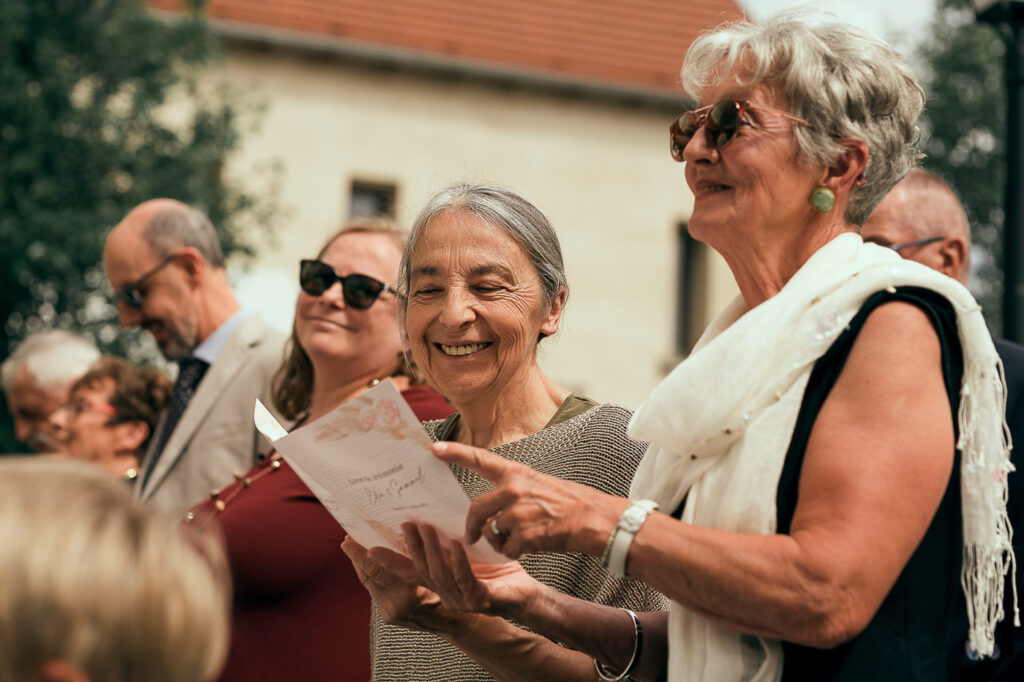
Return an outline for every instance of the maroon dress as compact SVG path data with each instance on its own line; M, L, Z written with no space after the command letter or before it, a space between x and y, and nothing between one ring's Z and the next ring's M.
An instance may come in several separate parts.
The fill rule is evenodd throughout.
M217 524L224 536L234 584L231 645L220 681L277 682L284 680L323 681L370 680L369 640L370 598L340 546L346 534L285 461L270 456L238 480L191 509L185 521L202 528ZM423 421L447 416L454 411L434 389L418 385L402 392L416 416Z

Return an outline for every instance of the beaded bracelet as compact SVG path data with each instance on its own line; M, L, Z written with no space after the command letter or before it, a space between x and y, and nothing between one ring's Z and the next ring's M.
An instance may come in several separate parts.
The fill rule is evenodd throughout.
M601 559L601 565L603 569L607 570L609 566L609 560L614 540L619 530L617 525L612 531L607 540Z
M642 644L642 628L636 613L630 609L622 608L630 617L634 628L635 637L633 651L630 659L625 669L619 675L614 675L613 671L596 659L594 659L596 671L601 682L619 682L627 678L632 672L639 661Z

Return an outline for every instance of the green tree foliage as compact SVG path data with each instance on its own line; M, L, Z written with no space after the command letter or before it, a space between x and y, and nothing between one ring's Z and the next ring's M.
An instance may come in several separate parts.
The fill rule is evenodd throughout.
M931 34L918 49L922 80L928 99L922 122L924 159L923 165L948 181L960 195L971 224L977 270L973 288L983 307L988 324L997 334L1001 328L1003 206L1005 189L1006 90L1004 64L1005 44L995 28L977 22L968 0L940 0Z
M0 286L1 358L27 334L42 328L62 327L93 335L104 349L140 359L139 336L119 331L100 262L105 234L133 205L157 196L174 197L208 212L228 253L249 251L240 226L266 226L276 206L272 195L247 193L227 182L223 170L227 156L238 145L240 121L246 117L232 92L203 90L195 84L199 69L218 56L218 44L197 8L172 20L155 16L136 0L5 0L0 3L0 244ZM12 447L9 424L0 423L0 453Z

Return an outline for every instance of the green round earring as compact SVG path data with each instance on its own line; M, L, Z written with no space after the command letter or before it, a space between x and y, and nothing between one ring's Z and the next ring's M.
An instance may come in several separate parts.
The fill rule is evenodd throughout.
M835 193L829 187L819 186L811 192L809 200L812 207L817 211L823 213L830 211L835 207L836 199Z

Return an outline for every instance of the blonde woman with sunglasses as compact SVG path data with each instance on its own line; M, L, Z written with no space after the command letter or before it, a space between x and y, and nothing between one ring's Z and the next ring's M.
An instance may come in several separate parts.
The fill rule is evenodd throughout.
M997 656L991 636L1002 611L1002 575L1012 558L1005 504L1009 459L1003 419L1004 393L997 356L975 300L958 282L860 239L859 226L889 189L914 166L923 91L889 46L855 28L784 15L760 24L737 22L704 34L691 45L682 68L682 83L698 104L671 124L670 149L695 199L689 232L721 253L734 275L741 294L712 322L692 354L653 391L631 420L630 436L651 443L626 500L557 480L459 443L438 443L436 454L493 482L494 490L474 500L467 522L467 542L482 537L510 558L534 552L575 552L598 557L613 575L632 575L665 592L673 601L669 614L636 614L573 600L518 573L469 566L459 547L440 543L429 527L407 529L413 569L449 608L503 615L593 656L601 680L634 678L714 682L820 680L945 680L947 658L968 648L973 656ZM966 599L970 631L951 632L955 601Z
M234 580L231 647L220 680L367 680L370 674L369 645L370 600L340 546L346 533L276 452L268 458L211 493L210 498L188 512L185 522L201 532L212 529L223 534ZM316 419L389 377L396 383L420 420L445 417L453 410L436 391L419 383L404 361L397 319L397 301L394 286L404 235L383 218L355 222L330 238L315 259L301 261L300 288L288 357L275 376L274 399L279 412L299 425Z

